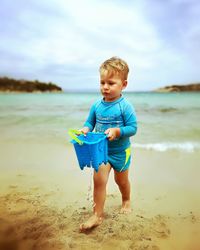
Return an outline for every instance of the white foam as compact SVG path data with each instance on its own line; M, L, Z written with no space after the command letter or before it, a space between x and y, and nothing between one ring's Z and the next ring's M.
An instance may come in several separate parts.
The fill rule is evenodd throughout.
M132 146L136 148L140 148L149 150L153 150L162 152L170 150L175 150L188 152L190 153L200 149L200 143L194 142L182 142L184 143L178 142L177 143L171 142L163 142L161 143L151 143L145 144L135 143L134 142Z

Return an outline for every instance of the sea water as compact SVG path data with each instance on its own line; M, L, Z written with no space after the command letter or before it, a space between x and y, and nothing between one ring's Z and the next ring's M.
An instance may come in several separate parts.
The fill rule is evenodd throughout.
M28 143L53 143L66 145L70 139L67 132L69 128L77 129L81 128L88 115L89 109L93 102L102 96L98 93L70 93L16 94L0 93L0 128L1 148L4 143L13 143L17 142ZM138 123L138 130L137 135L131 138L132 145L136 148L141 148L145 150L152 150L159 151L176 150L188 152L200 151L200 93L160 93L150 92L126 93L125 91L124 95L134 106L136 111Z

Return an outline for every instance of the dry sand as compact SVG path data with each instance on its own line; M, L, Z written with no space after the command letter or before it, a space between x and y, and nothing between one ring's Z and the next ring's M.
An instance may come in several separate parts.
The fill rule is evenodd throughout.
M85 233L79 233L79 225L90 216L92 211L91 202L87 201L87 192L90 179L90 168L81 171L78 167L75 155L71 147L48 148L48 159L44 158L44 151L41 156L41 160L35 168L32 167L36 164L27 151L24 160L16 160L21 149L16 147L13 156L9 159L3 156L4 161L2 166L0 180L0 250L26 250L41 249L45 250L60 249L105 249L172 250L200 250L200 202L199 189L200 185L198 180L199 172L197 164L198 155L173 152L161 153L150 151L137 150L130 174L132 186L132 213L125 215L119 215L120 201L120 194L111 174L108 187L108 191L105 209L105 218L102 224L98 227ZM18 167L10 169L13 164ZM46 169L43 165L49 165Z

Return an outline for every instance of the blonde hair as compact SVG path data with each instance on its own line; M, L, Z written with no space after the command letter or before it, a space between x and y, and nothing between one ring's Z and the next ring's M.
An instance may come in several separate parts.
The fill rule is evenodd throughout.
M124 79L122 80L127 80L129 71L129 69L128 65L125 61L118 57L113 57L109 59L102 63L99 69L101 75L104 71L108 71L119 75Z

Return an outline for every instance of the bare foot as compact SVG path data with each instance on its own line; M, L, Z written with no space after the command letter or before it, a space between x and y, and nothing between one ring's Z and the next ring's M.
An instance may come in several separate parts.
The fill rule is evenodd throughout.
M97 226L101 224L102 222L102 217L100 217L95 214L93 215L84 223L80 225L80 231L83 232L87 230Z
M130 200L126 201L123 201L122 206L120 210L121 215L122 214L126 214L131 212L131 204Z

